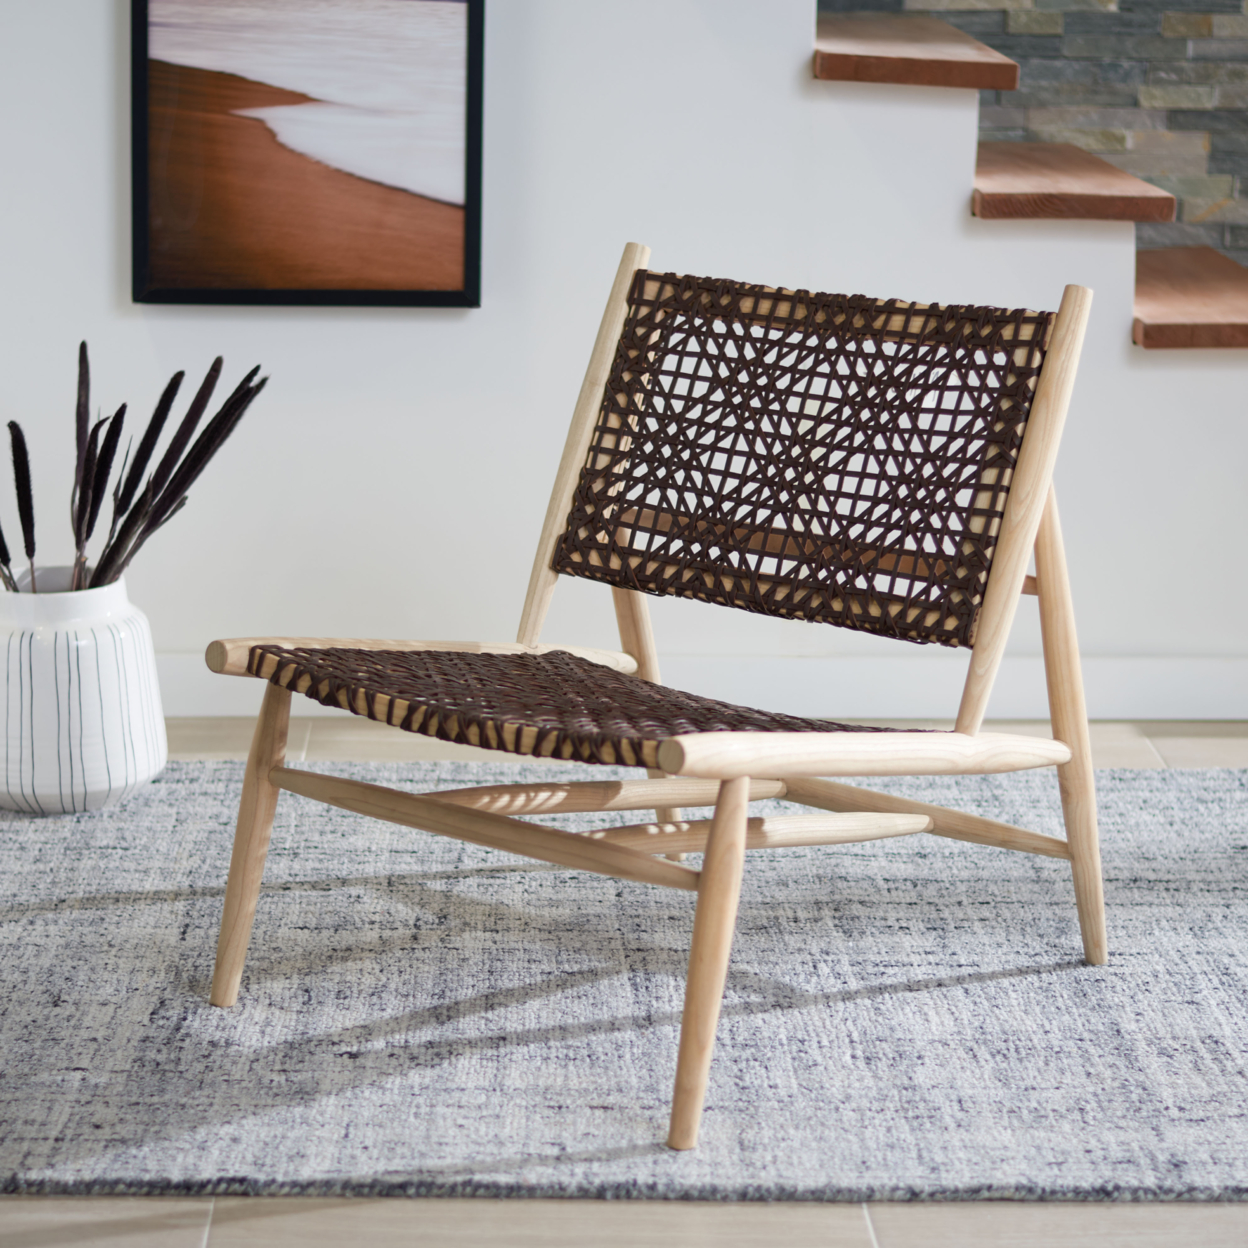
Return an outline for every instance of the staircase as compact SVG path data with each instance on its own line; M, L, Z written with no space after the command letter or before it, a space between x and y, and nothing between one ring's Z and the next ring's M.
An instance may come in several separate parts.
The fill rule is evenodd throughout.
M969 204L973 216L989 219L1075 219L1170 223L1176 220L1178 204L1173 192L1148 182L1073 143L980 140ZM1014 92L1021 82L1018 63L954 26L927 13L835 13L819 15L813 59L814 77L827 80L918 85ZM1138 250L1132 341L1143 349L1248 347L1248 269L1209 246ZM1025 13L1034 28L1062 15L1054 13Z

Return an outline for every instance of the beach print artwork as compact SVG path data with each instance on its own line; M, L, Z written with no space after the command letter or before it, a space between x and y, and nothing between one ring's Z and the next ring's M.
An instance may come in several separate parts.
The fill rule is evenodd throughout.
M162 302L372 303L477 305L479 277L480 48L483 0L135 0L135 299Z

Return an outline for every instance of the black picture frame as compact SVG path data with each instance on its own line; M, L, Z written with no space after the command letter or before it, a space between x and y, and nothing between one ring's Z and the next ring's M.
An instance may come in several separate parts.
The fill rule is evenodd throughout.
M149 0L131 0L132 182L132 298L136 303L319 306L389 306L480 307L481 164L484 21L485 0L438 0L467 6L467 39L462 284L454 289L326 288L232 285L182 285L162 280L158 265L153 263L151 195L153 184L149 79ZM341 0L348 9L352 0Z

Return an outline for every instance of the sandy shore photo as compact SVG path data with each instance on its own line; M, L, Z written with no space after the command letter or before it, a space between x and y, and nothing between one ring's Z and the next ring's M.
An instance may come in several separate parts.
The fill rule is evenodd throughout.
M481 0L134 0L135 300L155 302L477 305L478 301Z

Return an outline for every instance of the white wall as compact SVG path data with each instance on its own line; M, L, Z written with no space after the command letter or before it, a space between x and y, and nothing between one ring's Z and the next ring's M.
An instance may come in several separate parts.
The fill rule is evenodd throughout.
M245 713L257 704L252 683L209 676L198 658L211 637L261 633L511 639L555 462L621 244L629 238L650 243L655 267L873 295L1055 308L1065 281L1093 286L1098 298L1058 476L1094 715L1248 717L1248 580L1245 576L1248 351L1148 352L1129 344L1134 233L1125 222L977 222L967 212L976 137L975 92L813 82L809 69L815 0L489 0L486 41L483 304L479 310L194 308L132 305L129 294L128 5L122 0L0 0L0 419L21 418L31 440L40 510L40 561L66 561L76 342L90 340L97 402L107 408L127 398L143 418L175 368L194 374L223 352L229 380L259 361L273 381L177 518L132 565L129 592L151 617L170 714ZM963 658L944 651L666 600L654 604L667 678L718 696L837 716L951 714ZM1043 714L1034 605L1024 603L994 713ZM608 594L589 583L563 583L544 637L614 645ZM8 486L0 484L0 517L12 544L17 522Z

